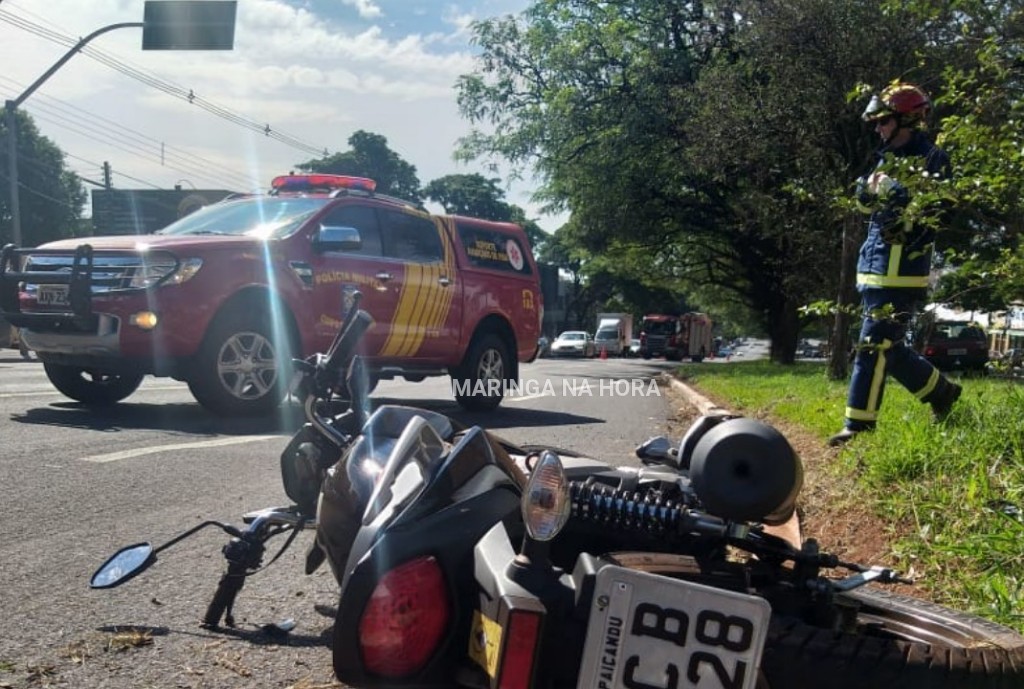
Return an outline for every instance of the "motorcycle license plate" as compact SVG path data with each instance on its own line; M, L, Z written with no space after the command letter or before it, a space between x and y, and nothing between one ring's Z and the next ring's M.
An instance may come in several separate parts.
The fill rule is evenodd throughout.
M69 290L68 286L62 285L42 285L38 286L37 299L39 305L62 306L66 306L69 304L68 297Z
M771 615L770 604L761 598L609 565L598 572L577 689L634 689L641 686L710 689L753 689Z

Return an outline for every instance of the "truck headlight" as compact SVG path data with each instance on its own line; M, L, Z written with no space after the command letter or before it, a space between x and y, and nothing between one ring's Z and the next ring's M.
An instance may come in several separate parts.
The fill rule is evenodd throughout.
M181 284L192 278L198 271L202 265L202 258L189 258L178 264L174 260L164 259L153 262L147 262L136 268L129 284L130 288L144 289L155 285L165 279L173 271L173 275L167 280L167 284Z

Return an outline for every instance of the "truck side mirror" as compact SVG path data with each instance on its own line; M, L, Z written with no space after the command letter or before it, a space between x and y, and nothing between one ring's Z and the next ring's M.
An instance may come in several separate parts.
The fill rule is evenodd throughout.
M361 237L359 232L355 227L341 226L329 226L321 225L313 238L313 248L318 254L330 251L355 251L361 249Z

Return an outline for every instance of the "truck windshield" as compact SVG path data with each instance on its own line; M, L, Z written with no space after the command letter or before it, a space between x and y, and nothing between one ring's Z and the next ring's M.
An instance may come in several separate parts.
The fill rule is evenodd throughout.
M644 321L643 328L648 334L657 335L669 335L675 333L675 323L672 321Z
M613 327L611 328L603 328L598 331L595 339L602 340L606 339L609 340L613 340L618 338L618 330Z
M262 239L285 237L295 231L308 219L324 207L331 200L322 198L282 198L253 197L219 203L206 206L160 230L155 234L174 235L211 235L250 236Z

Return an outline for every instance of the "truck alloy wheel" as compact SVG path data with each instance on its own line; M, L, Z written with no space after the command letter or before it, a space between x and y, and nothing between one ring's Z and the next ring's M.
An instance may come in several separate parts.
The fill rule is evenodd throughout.
M471 347L457 375L453 376L460 387L456 395L456 400L463 408L473 411L484 411L493 409L500 405L503 395L502 385L509 368L506 344L495 334L488 334L477 339Z
M140 373L104 373L71 366L46 363L43 369L51 382L63 395L87 405L103 406L116 403L130 396L140 385L144 376Z
M283 348L276 345L269 317L261 314L242 313L225 317L212 325L208 333L189 381L190 390L202 405L218 413L231 416L267 414L279 405L284 396L286 376L282 375L283 362L291 360L282 350L291 350L287 343ZM283 339L287 342L291 334L284 334Z

